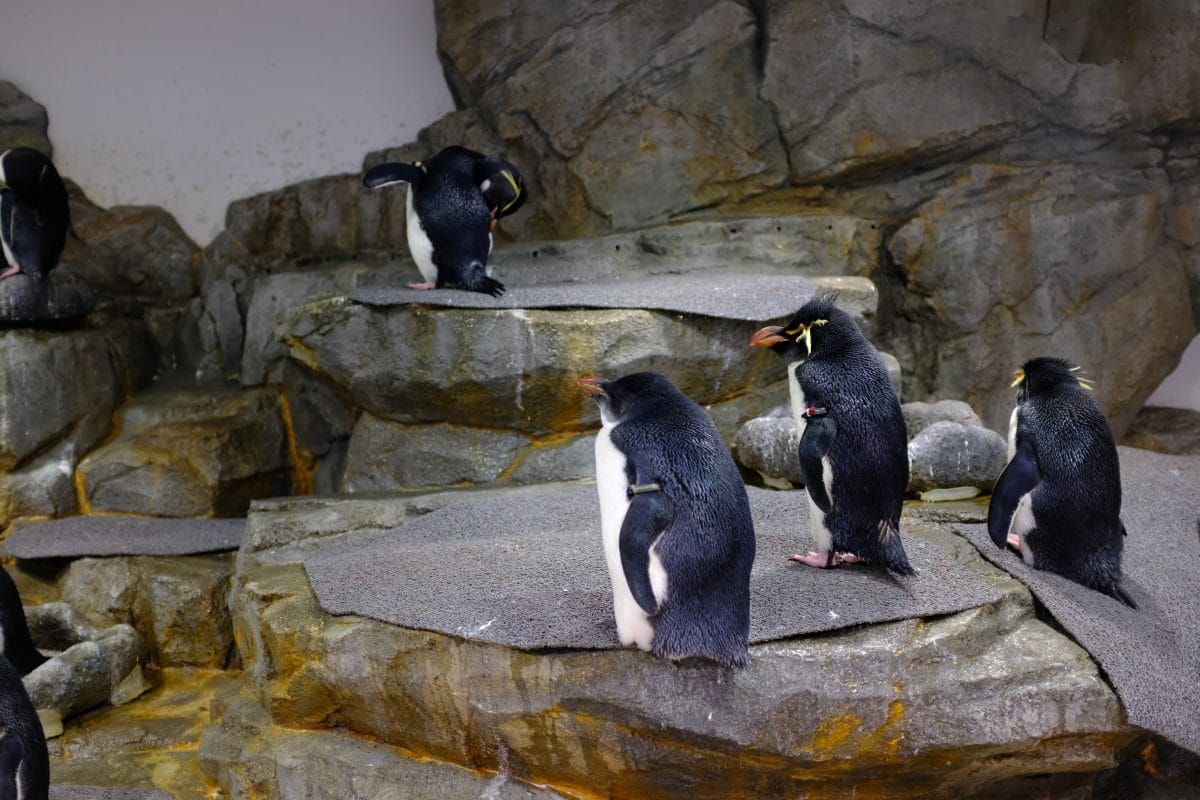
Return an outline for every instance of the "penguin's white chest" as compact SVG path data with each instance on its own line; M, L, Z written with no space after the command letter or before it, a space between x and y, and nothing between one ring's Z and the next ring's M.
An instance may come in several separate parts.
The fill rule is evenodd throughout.
M606 422L596 436L595 446L597 489L601 515L601 529L606 562L613 590L614 614L619 640L625 646L635 644L643 650L650 650L653 635L653 629L645 613L633 597L626 580L620 554L620 532L630 503L627 492L628 483L625 471L626 458L611 440L612 424Z
M433 246L423 227L414 207L414 189L409 186L406 202L406 230L408 244L411 256L424 279L428 282L437 282L437 269L432 260Z

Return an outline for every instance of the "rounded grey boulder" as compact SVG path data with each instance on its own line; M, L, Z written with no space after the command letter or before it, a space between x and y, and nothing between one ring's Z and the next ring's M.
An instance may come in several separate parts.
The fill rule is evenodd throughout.
M942 400L934 403L918 402L903 403L901 407L910 441L923 431L937 422L948 421L968 426L983 427L982 421L967 402L959 400Z
M85 316L92 311L95 305L95 297L88 285L68 270L61 267L50 273L45 295L39 299L31 279L22 272L0 281L0 324L28 323L68 319Z
M909 491L918 493L934 489L972 486L988 492L1007 462L1006 441L998 434L986 428L939 420L917 435L908 445L910 466Z

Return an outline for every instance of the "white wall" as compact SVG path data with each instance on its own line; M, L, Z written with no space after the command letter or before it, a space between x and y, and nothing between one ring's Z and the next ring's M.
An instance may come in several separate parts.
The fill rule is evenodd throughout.
M99 205L146 204L165 206L200 245L206 245L222 227L229 201L304 179L360 169L363 156L371 150L412 141L420 129L454 108L436 54L432 0L356 0L352 3L299 0L7 0L0 16L0 75L48 108L55 163Z

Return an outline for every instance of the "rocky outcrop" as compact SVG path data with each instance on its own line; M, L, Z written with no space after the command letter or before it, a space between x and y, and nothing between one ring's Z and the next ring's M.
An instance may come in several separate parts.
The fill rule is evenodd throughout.
M32 147L48 155L52 155L52 146L47 136L48 116L45 108L23 93L12 83L0 80L0 152L15 147L23 146Z
M289 434L283 419L277 390L259 389L241 392L197 390L153 393L142 397L122 412L120 436L89 453L79 464L79 485L90 509L168 517L223 516L243 514L252 498L287 493L290 488Z
M1006 444L1004 439L996 433L986 428L946 421L932 423L909 442L908 449L910 468L909 491L919 493L941 488L971 487L984 491L990 491L1007 462Z

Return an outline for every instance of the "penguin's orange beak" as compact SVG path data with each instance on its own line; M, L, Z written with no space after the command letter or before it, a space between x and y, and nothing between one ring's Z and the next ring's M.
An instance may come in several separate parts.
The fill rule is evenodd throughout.
M602 396L606 394L601 385L603 381L600 377L590 376L579 379L578 384L581 390L589 395L596 396Z
M749 345L756 347L769 347L775 344L787 341L786 337L780 335L783 329L782 326L767 326L754 333L750 340Z

